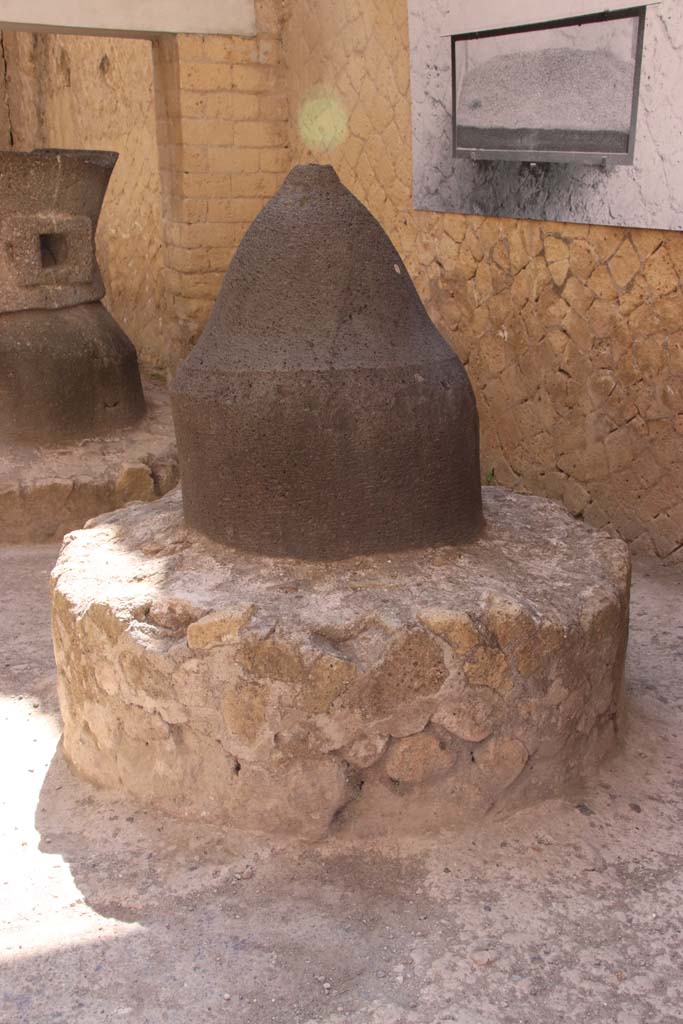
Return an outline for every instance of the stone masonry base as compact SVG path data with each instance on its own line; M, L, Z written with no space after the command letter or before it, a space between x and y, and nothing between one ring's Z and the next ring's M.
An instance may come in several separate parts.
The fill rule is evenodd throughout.
M102 517L67 538L53 576L53 626L67 759L84 777L180 816L205 819L250 832L317 840L335 829L358 835L460 828L492 809L552 795L590 769L614 743L620 722L624 660L627 639L630 566L626 545L573 520L557 503L486 487L484 535L472 545L407 552L323 564L251 556L209 542L184 526L179 488L153 505L136 504Z
M168 492L178 481L177 453L168 394L163 387L146 382L144 387L147 409L145 417L136 425L101 437L88 438L76 443L39 447L14 444L0 444L0 544L18 544L61 540L65 533L79 528L91 518L135 500L150 501Z

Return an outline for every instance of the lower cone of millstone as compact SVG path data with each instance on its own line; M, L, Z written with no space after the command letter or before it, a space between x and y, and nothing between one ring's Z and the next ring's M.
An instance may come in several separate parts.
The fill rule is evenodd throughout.
M89 437L102 436L135 424L145 415L145 403L135 347L101 302L90 302L66 308L25 310L0 314L0 439L35 445L73 443Z
M265 555L327 560L400 549L462 543L473 539L482 527L478 419L475 399L463 365L433 325L394 246L370 212L343 186L331 166L297 166L254 221L232 260L207 327L173 381L172 394L187 523L215 541Z

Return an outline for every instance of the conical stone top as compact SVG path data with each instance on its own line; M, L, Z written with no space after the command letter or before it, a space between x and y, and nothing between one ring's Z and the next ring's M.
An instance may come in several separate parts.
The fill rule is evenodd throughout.
M177 372L172 391L186 522L211 538L239 548L270 555L328 559L406 548L459 543L473 538L482 526L477 405L464 367L432 323L394 246L370 212L343 186L331 166L307 165L296 167L249 228L227 272L215 307L199 342Z

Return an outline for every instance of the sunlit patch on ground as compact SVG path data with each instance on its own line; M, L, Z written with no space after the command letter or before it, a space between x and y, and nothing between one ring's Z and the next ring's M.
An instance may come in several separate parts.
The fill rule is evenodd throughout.
M0 885L0 918L3 922L0 950L0 963L57 949L121 936L139 930L139 924L111 920L97 914L84 900L75 883L69 866L59 854L49 852L50 839L43 839L33 823L45 777L59 741L60 725L56 718L39 710L37 702L30 697L0 696L0 776L4 781L0 795L0 816L4 822L12 822L13 827L3 829L0 835L0 862L2 866L2 881Z

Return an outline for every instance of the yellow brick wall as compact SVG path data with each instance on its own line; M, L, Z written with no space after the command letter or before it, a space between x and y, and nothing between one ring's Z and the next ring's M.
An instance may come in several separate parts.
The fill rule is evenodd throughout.
M436 324L465 361L477 395L481 420L483 474L507 486L557 498L592 524L614 528L640 551L671 555L683 544L683 239L680 234L530 222L415 212L411 195L411 134L407 13L405 0L293 0L283 36L288 70L292 162L311 160L333 163L342 179L380 220L401 253ZM306 101L322 93L343 106L348 126L342 141L324 153L306 144Z
M18 148L54 147L115 150L121 153L105 199L97 235L98 258L107 290L105 303L136 346L141 362L150 367L166 366L161 212L152 73L151 43L141 40L15 33L3 33L3 47L7 68L8 98L13 144Z
M172 369L194 344L210 312L227 265L249 224L279 186L290 165L286 81L282 49L280 3L263 0L257 5L258 33L255 38L180 36L155 43L155 77L166 246L167 286L171 299L174 334L170 341L169 363Z

